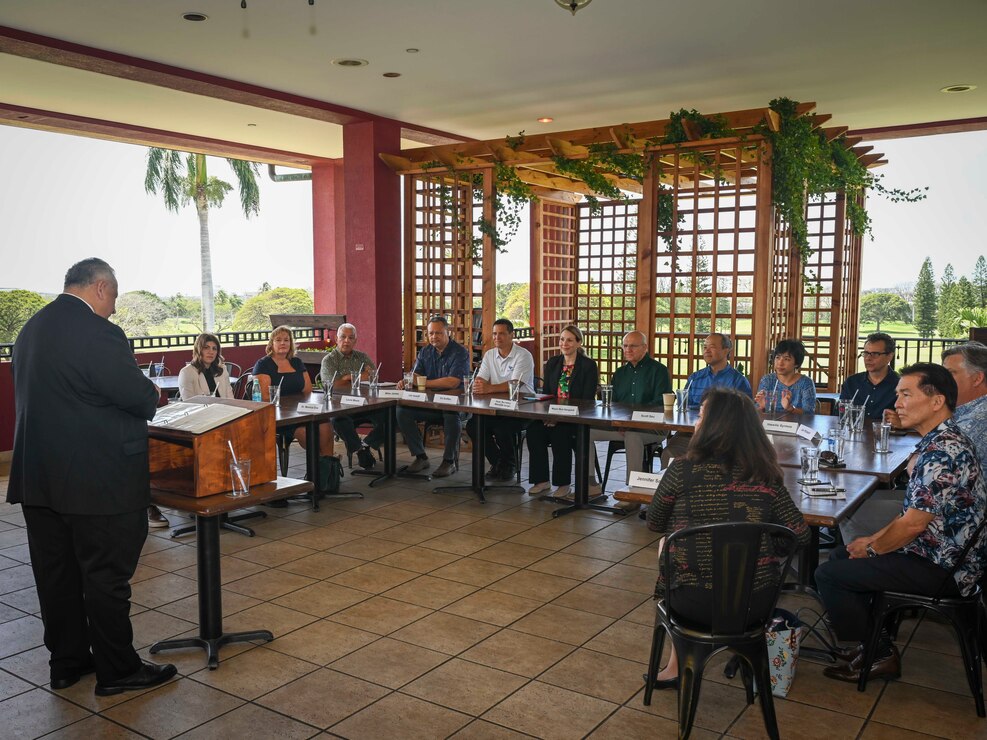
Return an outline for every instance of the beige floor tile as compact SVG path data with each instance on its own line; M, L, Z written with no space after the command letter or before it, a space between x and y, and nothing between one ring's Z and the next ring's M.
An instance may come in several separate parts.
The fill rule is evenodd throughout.
M545 602L550 601L579 585L579 581L573 579L540 573L529 570L521 570L490 585L489 589Z
M376 701L389 693L389 689L328 669L320 669L301 678L294 682L258 699L256 703L299 721L321 728L327 728Z
M430 609L409 603L380 596L376 596L333 614L328 618L332 621L344 624L381 635L386 635L418 620L432 612Z
M616 709L616 705L553 686L535 681L522 688L483 715L483 719L547 740L565 740L586 735Z
M611 562L618 562L638 552L639 546L614 540L592 537L587 537L565 548L562 553L604 560Z
M622 707L588 737L594 740L627 740L631 738L671 738L677 736L678 728L677 721L626 707ZM721 735L695 726L690 737L699 740L714 740Z
M614 540L630 544L637 544L640 548L649 545L659 540L659 535L647 529L646 523L635 517L631 520L624 520L596 532L591 536L606 539Z
M500 629L493 625L442 612L436 612L390 634L391 638L403 641L451 655L456 655L498 631Z
M536 526L552 520L552 511L557 507L546 505L542 505L538 507L527 505L521 505L496 514L492 518L502 521L507 521L526 524L532 526Z
M398 688L436 667L449 659L449 655L385 637L355 651L331 664L331 668L338 671L394 689Z
M971 696L962 658L938 652L933 652L914 647L910 644L902 656L902 681L909 683L955 693L965 696Z
M575 513L550 520L543 525L544 530L566 532L583 535L589 535L605 528L613 524L613 518L600 518L593 516L582 515Z
M505 629L495 634L466 651L460 656L464 659L531 678L536 676L556 663L573 650L573 646L553 640Z
M394 520L370 516L357 515L335 522L325 527L329 531L342 532L364 536L394 526Z
M953 629L947 622L934 620L930 612L925 612L926 617L917 628L909 632L908 647L914 647L955 656L960 656L960 648ZM905 629L900 629L898 640L899 646L904 644ZM910 626L915 620L903 620L902 628Z
M460 599L477 590L477 587L455 581L428 575L423 575L384 593L386 597L414 604L432 609L439 609Z
M868 717L880 694L881 681L869 687L865 693L858 692L855 685L826 678L823 674L825 665L801 659L787 700L839 712L858 717ZM724 681L722 674L722 665L725 661L725 656L717 664L717 670L707 670L707 675L712 675L714 680ZM740 686L740 677L738 675L730 684Z
M37 685L44 685L48 683L50 675L49 664L50 653L42 644L37 647L20 652L0 660L0 668L21 679Z
M648 599L643 602L635 609L628 613L624 618L629 621L650 626L654 625L656 613L654 599Z
M192 623L198 623L198 598L197 593L182 599L157 607L156 611L176 617ZM257 599L222 589L222 602L224 618L264 602Z
M311 548L305 547L295 544L287 543L279 540L260 545L260 546L239 551L235 557L272 568L288 562L298 560L316 552Z
M487 518L468 525L457 530L465 534L471 534L501 540L507 539L524 531L531 527L527 524Z
M542 605L538 601L509 594L485 590L470 595L459 601L443 609L445 612L501 626L505 626L515 621L526 614Z
M445 508L444 510L432 512L426 516L416 519L415 523L419 525L433 527L449 531L456 530L479 521L481 517L465 514L455 513Z
M19 564L0 571L0 594L5 594L34 586L35 581L31 565Z
M263 647L259 647L223 661L221 670L203 669L189 676L195 681L247 700L255 699L319 668L321 666Z
M190 566L195 566L197 560L196 547L187 545L178 545L180 546L162 550L141 556L140 563L163 571L175 571Z
M197 628L196 623L182 619L154 610L148 610L131 617L131 622L134 634L133 641L134 646L139 649L160 640L164 640Z
M224 619L224 627L226 632L259 630L264 629L271 631L277 637L290 632L312 622L316 621L316 617L308 614L269 603L262 603L231 615Z
M413 523L402 523L377 532L374 536L378 538L408 545L416 545L443 534L447 531L436 527L423 526Z
M486 586L516 572L518 568L473 557L466 557L434 571L431 575L480 587Z
M300 628L267 644L267 648L313 663L324 666L378 639L379 635L346 625L325 620L321 620Z
M90 740L94 739L103 740L138 740L142 737L136 733L97 715L92 715L84 720L68 725L53 733L45 736L46 740Z
M184 539L180 542L168 537L160 537L156 536L150 531L149 535L146 539L141 551L142 557L151 553L184 545L186 542Z
M318 582L273 600L274 604L316 616L322 618L372 597L369 593L327 582Z
M374 515L402 522L408 522L436 513L433 508L427 507L407 501L390 504L375 510Z
M195 580L168 573L163 575L137 583L132 586L131 602L150 608L154 608L181 599L197 592Z
M369 561L395 553L406 548L407 544L386 539L381 539L374 536L367 536L337 546L331 549L330 552L348 557Z
M476 716L482 713L526 683L528 679L506 672L458 659L452 659L402 688L403 692L445 707Z
M221 557L221 583L225 585L231 582L266 570L267 566L241 559L230 555ZM197 581L197 564L173 571L176 575L180 575L193 581Z
M223 532L220 536L220 550L222 554L234 554L242 550L256 547L264 543L274 541L265 537L259 535L252 537L248 537L238 533L232 532Z
M264 519L252 519L250 526L256 531L257 535L272 540L280 540L307 532L311 530L311 526L288 519L287 515L291 513L289 509L276 516L273 512L277 510L265 509L268 516Z
M565 548L583 539L583 535L559 530L548 529L546 525L541 525L509 538L508 542L557 551Z
M450 737L450 740L524 740L532 736L482 720L475 720L468 725Z
M259 706L247 704L179 736L183 740L226 740L237 737L246 738L266 737L281 740L304 740L319 732L312 727Z
M0 624L0 658L4 658L42 645L44 640L44 626L39 618L32 616L25 616L20 618Z
M621 561L623 565L645 568L657 572L658 565L657 560L657 546L646 546Z
M973 697L916 686L901 681L890 682L882 695L872 716L873 721L947 738L971 738L983 734L985 721L976 715Z
M657 571L620 564L616 564L589 580L592 583L632 591L642 594L650 595L654 593Z
M390 566L373 563L365 563L365 564L331 577L330 581L337 584L377 594L381 593L414 578L420 574Z
M326 550L362 536L359 534L331 529L327 527L319 527L284 539L282 542L321 551Z
M242 700L185 678L180 678L109 709L102 713L105 717L151 738L171 738L233 709L242 704Z
M354 740L376 740L382 737L393 737L405 740L429 740L440 737L447 737L471 721L471 717L410 696L394 693L331 728L333 733Z
M704 680L696 713L694 727L700 728L717 733L725 733L747 708L746 697L743 689ZM643 706L644 689L642 680L641 691L628 702L628 706L647 713L675 721L678 715L677 702L677 692L669 690L653 692L652 706ZM759 705L755 703L754 709L758 712L757 717L761 717ZM834 734L832 738L847 736ZM775 702L776 709L782 701ZM782 732L782 737L789 736Z
M474 553L473 558L519 568L525 567L550 555L556 551L543 548L509 542L501 542Z
M314 583L315 579L272 568L257 573L227 584L226 588L231 591L262 600L270 600L305 587Z
M0 718L2 718L2 733L6 738L35 738L91 716L89 712L56 695L40 689L36 689L13 696L0 703Z
M280 565L280 570L295 574L317 579L324 579L362 565L365 561L360 559L327 552L318 552L300 559Z
M615 703L622 704L634 696L643 684L642 675L647 669L646 663L632 661L585 649L577 649L537 678L540 681Z
M621 620L615 623L585 644L586 648L610 655L624 658L632 661L647 662L651 644L653 632L651 627Z
M464 534L457 532L448 532L424 542L423 546L433 549L463 556L467 556L494 544L498 541L492 538Z
M871 721L865 727L864 731L860 736L860 740L930 740L939 736L932 735L906 730L902 728Z
M797 737L809 740L830 740L835 737L847 738L856 736L863 725L863 719L811 706L775 699L774 704L780 737ZM741 716L729 729L729 734L733 737L748 739L767 737L759 698L756 697L754 705L749 706Z
M419 573L429 573L441 567L457 561L460 557L459 555L440 551L421 546L412 546L398 552L381 558L376 561L378 564L391 566Z
M582 580L587 580L609 568L612 564L610 561L562 553L556 553L529 566L528 570Z
M511 625L512 629L522 632L552 639L572 645L581 645L611 625L615 621L609 617L559 606L555 604L547 604Z

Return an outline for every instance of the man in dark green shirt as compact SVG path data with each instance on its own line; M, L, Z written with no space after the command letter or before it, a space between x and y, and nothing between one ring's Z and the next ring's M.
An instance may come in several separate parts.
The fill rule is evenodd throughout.
M611 381L613 388L613 398L614 402L642 405L663 406L663 393L672 392L670 376L666 366L649 356L647 339L642 332L633 331L623 336L622 349L626 363L613 374ZM664 432L652 431L595 430L591 432L593 454L597 441L619 440L625 443L627 480L631 472L644 470L644 446L662 440ZM638 505L628 502L619 502L619 508L636 509ZM598 486L591 486L591 495L599 492Z

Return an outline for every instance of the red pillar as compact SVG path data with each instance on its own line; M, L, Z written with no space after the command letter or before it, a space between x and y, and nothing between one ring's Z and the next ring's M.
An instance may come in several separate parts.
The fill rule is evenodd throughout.
M314 305L316 313L346 313L344 226L345 221L344 204L343 167L341 161L328 161L312 165Z
M397 379L400 373L402 355L401 332L401 212L399 179L378 157L379 152L396 153L400 152L400 127L392 122L369 121L344 125L343 185L345 192L343 210L345 221L345 245L342 268L336 264L337 274L345 278L345 303L342 311L358 329L359 347L382 365L382 378Z

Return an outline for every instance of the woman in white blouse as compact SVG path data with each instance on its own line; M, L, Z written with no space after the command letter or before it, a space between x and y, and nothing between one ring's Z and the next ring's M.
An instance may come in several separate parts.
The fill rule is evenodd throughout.
M217 395L223 398L234 398L228 371L223 363L218 339L214 334L202 333L197 338L194 345L192 362L179 372L179 391L183 402L195 396L208 395Z

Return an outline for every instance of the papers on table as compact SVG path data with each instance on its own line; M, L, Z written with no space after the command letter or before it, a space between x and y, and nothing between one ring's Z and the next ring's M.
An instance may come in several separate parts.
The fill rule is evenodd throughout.
M203 433L249 413L253 409L217 403L213 404L175 403L159 408L153 420L149 422L150 426L186 431L196 434Z

